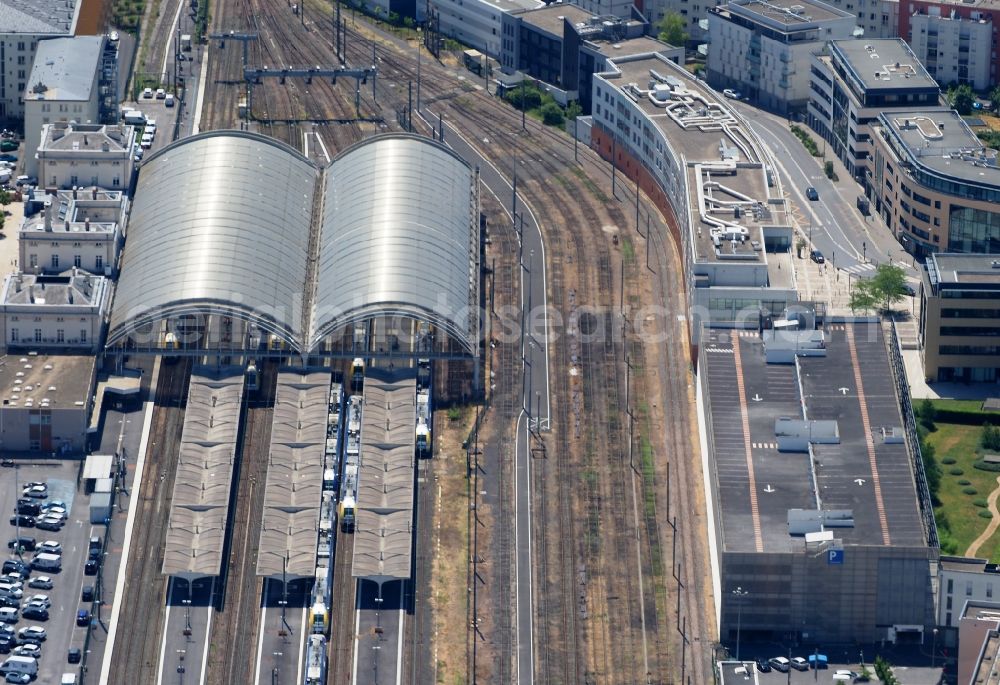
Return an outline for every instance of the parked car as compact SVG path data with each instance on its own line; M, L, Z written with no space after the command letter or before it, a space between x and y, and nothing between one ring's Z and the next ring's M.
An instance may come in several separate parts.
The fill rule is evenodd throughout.
M17 623L19 620L19 612L16 608L8 607L0 608L0 622L7 623Z
M61 507L68 511L69 507L64 501L60 500L49 500L49 501L41 505L43 509L55 507Z
M76 621L76 625L81 627L85 627L90 625L91 618L91 614L89 610L84 609L80 609L77 613Z
M805 658L801 657L793 657L790 662L791 667L799 671L809 671L809 662Z
M52 540L47 540L38 545L38 550L41 552L50 554L61 555L62 551L61 545L58 541Z
M818 192L815 188L811 186L806 188L806 195L809 201L817 201L819 198Z
M165 89L161 88L160 88L156 90L155 97L157 99L165 99L166 95L166 93Z
M790 668L790 660L783 656L770 658L768 663L772 666L772 668L780 672L785 673L789 672Z
M46 485L34 485L23 490L23 496L38 499L44 499L48 497L48 490Z
M18 162L18 158L17 156L9 153L0 154L0 161Z
M13 652L15 656L31 657L37 659L41 657L41 649L39 645L35 644L24 644L16 647Z
M85 564L85 570L84 568L85 575L90 576L96 575L98 570L98 562L93 559L89 559Z
M739 100L742 96L738 91L731 89L723 89L723 94L726 98Z
M810 259L816 263L821 264L825 263L825 258L820 250L811 250L810 255Z
M34 620L47 621L49 617L49 611L39 606L28 606L22 610L21 614L24 619Z
M27 602L30 604L37 604L43 606L47 609L51 607L51 601L48 595L42 594L35 594L27 598Z
M908 284L903 284L902 289L903 293L908 296L913 297L917 294L914 288Z
M772 669L770 664L767 659L763 658L758 658L755 662L756 667L759 672L771 672Z
M5 607L20 609L21 599L8 595L0 595L0 608Z
M13 515L10 520L10 525L29 528L35 526L35 519L31 516L20 514Z
M5 153L16 151L20 145L16 141L10 140L3 140L0 144L0 152Z
M30 588L37 589L42 589L49 590L53 588L53 581L51 577L47 576L36 576L30 580L28 584Z
M64 522L61 518L54 516L47 516L35 521L35 526L40 529L54 532L58 532L62 529Z
M32 186L37 185L37 180L34 176L22 175L16 178L15 187Z
M0 635L0 653L5 654L10 653L16 645L16 640L14 637L7 635Z
M26 685L31 682L31 677L27 672L9 671L4 675L4 682L8 684Z
M8 543L8 548L14 550L19 548L26 551L31 551L35 550L36 546L35 538L27 536L21 536L11 539Z
M47 631L43 628L39 626L27 626L18 630L18 638L30 638L38 641L43 642L47 639Z
M44 510L36 500L27 498L22 498L17 501L16 513L37 516Z
M82 651L78 648L71 648L68 650L67 659L68 663L73 664L81 663L80 662L82 658Z
M93 585L86 585L82 587L81 597L81 601L89 603L94 601L95 593Z
M30 570L27 564L24 563L15 559L9 559L3 562L2 570L4 574L17 574L22 578L27 578L30 574Z

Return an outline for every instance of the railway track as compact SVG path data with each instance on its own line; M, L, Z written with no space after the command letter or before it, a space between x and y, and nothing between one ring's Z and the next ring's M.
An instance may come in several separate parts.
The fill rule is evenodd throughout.
M124 629L118 631L110 671L109 682L115 685L156 682L165 601L166 579L161 573L167 520L183 423L184 409L191 371L191 359L183 359L175 364L161 364L156 394L144 479L138 489L139 499L131 505L137 507L134 532L137 539L146 540L147 544L137 547L127 562L124 592L119 620Z
M357 582L351 577L351 569L353 561L353 535L339 533L336 548L332 595L331 630L331 638L328 644L328 685L351 685L354 645L354 620L356 601Z
M256 640L249 636L258 636L262 580L255 574L263 505L278 362L268 361L261 364L259 395L256 401L247 401L241 446L236 464L235 502L230 508L229 535L224 552L225 563L213 602L215 612L204 681L210 685L225 685L254 682Z

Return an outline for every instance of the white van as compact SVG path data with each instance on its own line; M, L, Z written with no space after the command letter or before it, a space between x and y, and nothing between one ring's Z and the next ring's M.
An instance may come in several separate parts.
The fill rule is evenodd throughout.
M0 667L0 672L5 673L25 673L32 677L37 675L38 669L37 660L33 657L25 657L15 656L6 659Z
M123 113L124 124L131 125L140 126L145 124L146 118L142 112L138 110L128 110Z
M73 673L64 673L61 678L60 685L77 685L77 675Z

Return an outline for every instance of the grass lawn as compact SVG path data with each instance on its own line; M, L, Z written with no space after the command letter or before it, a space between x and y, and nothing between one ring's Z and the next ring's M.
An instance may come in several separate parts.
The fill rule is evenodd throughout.
M990 492L997 488L997 478L1000 473L983 471L973 468L981 431L980 427L963 425L938 423L936 431L927 435L927 441L933 445L936 452L935 456L942 473L938 497L940 503L935 512L942 541L943 552L953 554L964 555L968 545L984 531L990 520L977 515L982 508L974 506L973 501L980 498L986 499ZM977 556L1000 562L1000 534L995 534L992 539L983 544ZM962 492L965 487L974 487L977 492L971 495ZM941 463L948 457L955 458L956 464ZM962 475L952 475L951 470L957 468L962 470ZM970 485L959 484L963 480L971 481Z
M965 400L943 399L932 400L933 405L937 410L958 411L975 412L982 413L984 417L984 421L988 420L994 415L1000 418L1000 412L996 412L982 411L983 400Z

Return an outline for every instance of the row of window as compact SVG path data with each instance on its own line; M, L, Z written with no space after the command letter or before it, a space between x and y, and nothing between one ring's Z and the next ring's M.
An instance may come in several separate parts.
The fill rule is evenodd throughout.
M43 343L43 338L42 329L35 328L33 338L29 338L21 339L18 328L12 328L10 342L15 343L32 341L36 343ZM66 343L65 333L64 329L57 329L55 343ZM78 342L83 343L87 342L87 329L80 329Z
M986 327L958 326L942 326L940 329L940 335L945 336L969 336L996 337L1000 336L1000 328L992 326Z
M963 355L986 356L991 356L1000 354L1000 346L993 345L987 346L965 345L939 345L939 354L944 355Z
M961 308L941 308L941 318L1000 318L1000 309L989 308L985 309Z
M60 258L58 254L52 254L50 260L50 269L60 269ZM104 266L103 255L96 255L94 269L98 271L103 270ZM37 254L29 254L29 267L33 269L39 266ZM79 268L83 268L82 259L80 255L74 255L73 260L73 266Z

